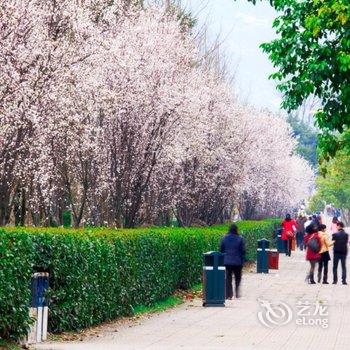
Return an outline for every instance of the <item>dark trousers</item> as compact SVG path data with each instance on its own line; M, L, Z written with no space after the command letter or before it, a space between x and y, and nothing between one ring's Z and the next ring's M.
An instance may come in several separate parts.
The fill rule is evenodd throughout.
M322 269L323 271L323 282L327 282L328 274L328 261L322 260L322 258L319 262L318 271L318 282L320 283L322 276Z
M346 255L344 254L334 253L333 268L333 281L336 282L338 281L337 270L339 261L341 262L342 272L342 282L346 282Z
M297 247L301 250L303 250L304 246L303 240L304 238L304 233L302 232L297 232L296 237L297 243Z
M234 273L235 281L235 287L236 297L238 297L239 289L240 284L242 275L242 265L226 265L226 298L232 298L233 296L232 277Z
M290 238L284 241L285 243L285 252L286 256L291 256L292 240L292 238Z

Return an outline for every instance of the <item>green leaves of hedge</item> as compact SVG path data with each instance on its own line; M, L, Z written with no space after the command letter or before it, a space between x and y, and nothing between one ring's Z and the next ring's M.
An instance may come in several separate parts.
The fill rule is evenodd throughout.
M6 234L1 233L0 242L0 337L7 338L16 338L25 333L29 321L28 308L30 300L30 291L29 286L32 269L32 262L34 258L34 249L30 235L22 234L18 240L18 235L12 233Z
M211 250L217 250L221 238L228 228L224 225L207 228L158 228L125 230L103 229L93 229L79 230L52 228L0 228L0 336L6 338L17 338L25 334L30 323L28 311L30 299L30 284L31 274L36 271L46 271L50 272L49 307L49 331L54 332L77 330L125 315L131 314L134 307L151 304L168 297L178 288L187 288L201 281L202 265L202 253ZM273 229L274 221L260 221L258 222L240 222L239 226L247 243L248 259L255 260L257 238L270 238Z

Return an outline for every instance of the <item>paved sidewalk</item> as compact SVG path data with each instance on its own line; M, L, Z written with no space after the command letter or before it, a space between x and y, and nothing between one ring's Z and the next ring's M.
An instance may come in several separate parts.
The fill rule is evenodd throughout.
M308 285L304 281L308 265L304 258L304 252L293 252L291 259L280 254L280 269L265 275L250 273L243 275L242 298L226 302L226 308L203 308L200 299L184 304L176 308L130 324L120 325L109 325L101 333L99 337L91 337L81 342L57 343L48 343L37 345L35 349L100 350L128 350L135 349L174 350L219 349L234 350L256 349L263 350L285 349L331 350L350 350L350 298L349 287L341 284L335 285ZM280 301L286 302L291 309L293 318L285 326L280 324L287 321L288 311L285 317L271 318L279 325L266 326L262 325L258 318L258 312L262 312L263 320L270 325L268 317L258 299L266 300L276 304ZM316 310L316 316L305 316L304 320L297 305L298 301L308 302L312 305L302 313L315 312L314 303L318 302L322 305L329 304L323 311L329 312L329 316L323 316ZM322 318L329 323L329 328L323 328L319 325L309 325L318 321ZM329 282L332 283L332 260L330 264ZM297 326L296 322L303 322L307 324ZM278 313L284 309L274 309Z

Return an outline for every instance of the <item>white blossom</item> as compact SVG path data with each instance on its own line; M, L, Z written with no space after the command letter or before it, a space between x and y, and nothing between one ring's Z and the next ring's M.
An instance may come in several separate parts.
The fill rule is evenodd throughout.
M307 163L295 154L296 143L286 122L265 112L240 105L235 98L231 86L213 64L203 63L202 56L189 29L179 20L177 13L159 5L139 5L139 1L72 0L50 1L28 0L7 0L0 5L0 224L6 224L14 220L37 225L53 223L62 224L62 211L71 209L75 227L84 224L117 226L162 223L176 216L181 224L190 225L200 221L210 225L229 218L234 209L239 209L244 217L276 215L297 205L308 193L313 174Z

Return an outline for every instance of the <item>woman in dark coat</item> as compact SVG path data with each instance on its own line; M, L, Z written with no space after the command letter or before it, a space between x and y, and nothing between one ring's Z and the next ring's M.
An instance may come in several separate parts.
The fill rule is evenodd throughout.
M229 232L222 238L220 246L220 252L225 253L224 259L224 263L226 270L226 299L232 300L233 295L232 280L232 276L234 273L235 281L235 294L236 298L240 298L240 291L239 291L242 273L243 264L245 259L245 253L246 253L244 240L238 233L238 228L234 223L230 227Z

